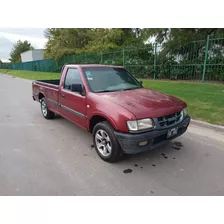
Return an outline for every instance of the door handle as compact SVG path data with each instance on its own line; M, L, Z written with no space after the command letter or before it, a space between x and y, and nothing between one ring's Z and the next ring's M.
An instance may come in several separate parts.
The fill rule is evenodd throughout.
M61 98L65 98L65 95L63 94L62 93Z

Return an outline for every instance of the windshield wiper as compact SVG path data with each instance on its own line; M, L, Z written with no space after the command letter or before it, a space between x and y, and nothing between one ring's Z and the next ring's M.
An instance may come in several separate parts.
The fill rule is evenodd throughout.
M111 92L111 90L100 90L102 91L97 91L96 93L109 92Z
M139 89L141 87L136 87L138 88L129 88L122 90L125 91L130 90Z
M132 88L122 89L114 90L110 90L104 89L106 90L97 91L96 93L108 92L112 92L121 91L132 90L141 88L142 87L138 87L136 88Z

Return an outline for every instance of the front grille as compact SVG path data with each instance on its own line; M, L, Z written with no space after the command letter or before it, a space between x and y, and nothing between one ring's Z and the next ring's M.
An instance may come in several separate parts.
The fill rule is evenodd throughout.
M177 123L181 120L181 112L177 112L175 113L170 115L164 116L157 118L158 124L159 122L160 127L168 127Z

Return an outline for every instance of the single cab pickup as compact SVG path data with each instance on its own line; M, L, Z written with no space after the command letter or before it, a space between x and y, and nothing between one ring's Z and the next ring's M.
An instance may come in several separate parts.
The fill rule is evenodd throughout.
M51 80L33 81L32 86L33 100L40 102L42 114L47 119L52 119L56 113L69 120L79 126L92 133L93 137L93 142L97 153L104 161L113 162L121 158L123 154L134 154L154 149L183 134L187 129L190 122L190 116L188 115L186 103L177 98L155 91L144 88L138 80L123 67L118 66L96 65L77 65L72 64L66 65L62 68L60 80Z

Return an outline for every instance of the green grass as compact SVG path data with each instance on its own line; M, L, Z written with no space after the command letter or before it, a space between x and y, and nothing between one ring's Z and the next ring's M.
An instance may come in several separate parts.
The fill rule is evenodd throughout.
M185 101L188 105L189 113L193 119L204 121L211 123L220 125L224 125L224 85L208 84L197 83L169 81L149 80L143 80L144 87L154 90L166 93L177 97ZM29 71L5 70L0 69L0 73L8 74L14 76L32 80L55 79L59 78L60 74L56 73L35 72Z
M224 125L224 85L206 84L198 83L166 81L143 80L144 87L154 90L166 93L177 97L185 101L188 105L189 114L191 115L193 119L204 121L211 123L220 125Z
M58 73L42 72L25 71L21 70L12 70L0 69L0 73L11 75L15 77L25 78L26 79L33 80L37 80L58 79L60 78L60 74Z

